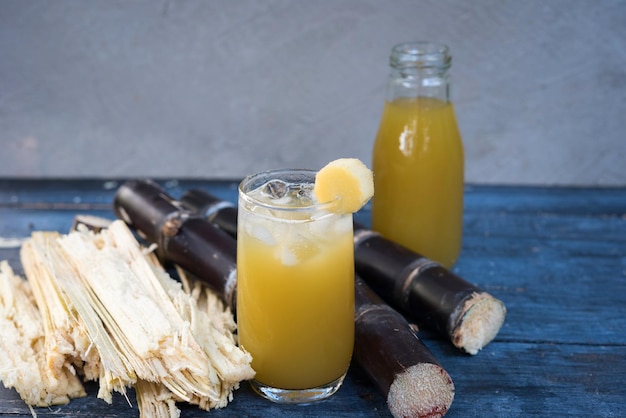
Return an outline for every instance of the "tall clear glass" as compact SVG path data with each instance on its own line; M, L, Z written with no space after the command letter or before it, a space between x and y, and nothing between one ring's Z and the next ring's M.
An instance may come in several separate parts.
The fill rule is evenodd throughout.
M329 210L330 204L318 204L312 195L316 172L307 170L276 170L252 175L243 180L239 187L237 267L237 317L239 342L252 356L252 366L257 373L251 385L257 393L275 402L292 403L308 403L329 397L339 389L348 370L354 343L354 254L352 214L337 214Z

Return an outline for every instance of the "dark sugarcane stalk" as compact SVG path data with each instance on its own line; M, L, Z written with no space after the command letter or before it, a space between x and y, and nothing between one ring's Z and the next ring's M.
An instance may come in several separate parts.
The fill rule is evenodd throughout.
M470 354L475 354L495 338L503 323L506 313L505 305L493 296L448 270L435 262L383 237L379 234L355 222L355 270L374 291L395 308L410 315L417 321L437 331L448 338L456 347ZM185 193L180 201L183 206L201 214L206 214L207 218L224 229L236 233L237 210L234 205L226 203L201 189L194 189Z
M475 354L495 338L505 320L506 308L502 302L478 287L466 281L437 263L406 248L361 225L355 225L355 269L383 299L389 301L397 309L404 312L449 338L456 347L470 354Z
M233 237L237 237L237 205L214 196L204 190L198 189L192 189L185 192L180 200L180 204L185 208L201 216L211 223L216 225Z
M454 398L454 385L449 375L419 338L402 315L387 305L357 276L355 284L355 359L385 396L390 411L394 417L441 417L447 412ZM140 233L147 240L160 246L158 254L166 261L174 262L191 273L198 279L208 283L218 294L233 287L231 281L236 269L236 249L234 237L186 209L164 193L157 184L149 181L132 181L122 185L116 194L114 208L117 215ZM235 311L234 288L230 296L223 299ZM232 218L233 211L223 210L222 218ZM187 239L190 233L195 239ZM173 222L176 227L167 226ZM236 208L234 220L236 226Z
M117 191L114 200L114 210L117 216L138 232L140 236L150 243L157 245L156 253L161 260L173 263L194 274L219 295L234 312L236 305L236 243L230 235L201 217L182 208L155 183L147 180L125 182Z
M355 284L355 347L354 354L360 365L367 365L364 370L386 396L387 404L394 417L440 417L445 415L454 398L454 388L453 381L434 356L421 341L413 328L407 321L403 315L382 301L358 275Z

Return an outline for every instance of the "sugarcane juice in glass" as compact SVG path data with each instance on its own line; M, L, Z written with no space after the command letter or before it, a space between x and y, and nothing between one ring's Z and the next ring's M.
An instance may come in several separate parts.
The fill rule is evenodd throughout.
M315 202L312 192L315 172L284 170L250 176L241 183L239 193L237 268L237 314L239 344L252 355L252 366L257 373L251 386L263 396L277 402L305 403L326 398L338 390L348 369L353 348L354 332L354 267L352 214L339 215L328 210L329 206Z

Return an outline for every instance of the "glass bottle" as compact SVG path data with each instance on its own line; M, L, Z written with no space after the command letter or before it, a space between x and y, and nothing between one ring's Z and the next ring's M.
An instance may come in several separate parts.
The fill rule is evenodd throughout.
M386 98L379 128L373 149L373 165L375 194L372 200L372 228L386 237L448 268L456 262L461 248L463 204L464 164L463 146L457 124L453 105L449 98L450 85L448 72L451 65L451 56L446 45L429 42L411 42L393 46L390 57L390 73L387 86Z

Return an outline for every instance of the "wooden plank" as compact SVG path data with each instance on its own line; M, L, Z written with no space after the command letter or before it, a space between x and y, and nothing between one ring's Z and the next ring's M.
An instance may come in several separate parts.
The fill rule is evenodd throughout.
M278 405L267 401L254 394L247 383L242 384L241 388L235 392L233 401L225 408L220 410L202 411L193 406L180 404L181 417L231 417L235 416L258 417L282 416L287 417L391 417L382 397L360 370L352 368L340 391L326 401L304 407L300 405ZM113 403L110 405L96 398L98 385L92 382L86 385L88 397L73 400L67 405L44 408L36 408L37 417L79 416L84 417L127 417L138 416L137 405L133 388L128 391L128 401L119 394L114 394ZM20 399L16 392L0 388L0 415L8 414L18 417L32 417L27 407Z
M468 184L465 189L465 212L506 212L513 213L526 212L531 213L581 214L587 216L600 215L604 216L613 215L623 216L626 212L626 188L621 187L544 187L522 186L489 186ZM45 179L38 180L21 179L0 179L0 206L20 202L40 202L94 203L109 204L117 188L125 179ZM195 179L153 179L158 183L170 194L177 197L185 190L194 187L202 188L230 201L236 201L238 179L207 180Z
M626 384L624 365L626 358L626 346L567 345L543 343L495 342L478 355L470 357L460 354L444 342L428 341L429 346L435 355L444 362L455 383L457 394L447 417L569 416L620 417L625 412ZM282 416L287 417L390 417L379 393L374 390L360 370L353 367L345 386L332 398L322 403L306 406L274 405L254 395L245 383L235 394L234 400L225 409L204 412L192 407L182 405L182 417L212 416L217 417L245 416L250 417ZM116 394L112 406L95 398L96 386L91 384L87 386L89 397L75 400L68 405L36 409L39 417L68 416L99 417L103 416L120 417L138 416L136 408L130 407L122 396ZM0 389L0 413L21 417L31 417L30 412L14 391ZM132 389L129 394L130 403L136 405Z
M560 215L575 214L590 216L624 215L626 208L626 188L619 187L551 187L515 186L483 186L467 185L465 196L465 212L471 212L475 210L479 212L518 212L541 213L545 214L556 213Z
M47 204L58 207L78 207L82 205L109 207L112 203L115 192L126 179L113 179L109 180L89 179L80 180L66 179L51 179L39 180L17 179L0 179L0 206L21 207L30 207L34 204ZM173 179L153 179L159 184L172 196L178 198L184 191L194 187L206 188L208 183L212 192L222 198L236 200L238 180L217 180L208 182L201 180L185 179L181 180Z
M435 344L429 344L435 354L444 359L456 383L457 395L449 416L503 417L522 416L623 416L626 394L624 370L626 351L625 346L597 346L541 343L496 342L486 348L485 352L469 359L439 352Z

